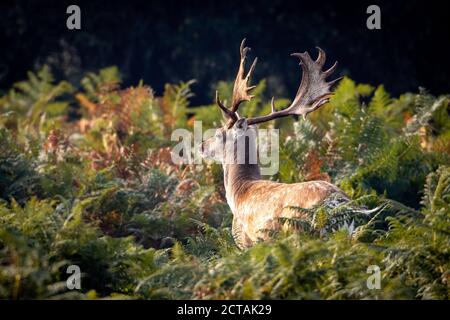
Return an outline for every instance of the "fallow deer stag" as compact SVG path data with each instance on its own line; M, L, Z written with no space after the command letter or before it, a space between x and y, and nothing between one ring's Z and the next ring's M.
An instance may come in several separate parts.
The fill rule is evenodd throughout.
M276 111L272 97L272 112L267 115L251 118L241 118L237 112L241 103L252 99L250 92L256 86L249 86L249 79L255 67L257 59L253 62L248 73L244 75L244 66L247 53L249 49L245 45L245 38L240 45L240 63L237 75L235 80L230 108L226 107L216 91L216 103L228 120L224 126L216 130L216 134L202 143L200 153L205 158L211 158L221 161L224 173L224 181L227 201L233 213L233 220L232 231L237 245L241 248L249 247L258 241L267 239L268 235L267 230L276 230L282 227L281 218L288 218L299 217L302 213L292 207L309 208L320 204L328 198L336 195L344 201L350 201L344 192L337 187L325 181L314 181L290 184L279 183L261 179L260 170L257 161L250 161L252 156L257 154L256 145L256 124L287 116L294 115L305 117L328 101L331 95L330 87L340 79L329 82L324 81L335 70L337 63L327 70L322 72L326 57L325 52L318 47L319 54L317 60L313 61L307 52L291 54L299 59L303 72L300 86L294 99L287 108ZM240 164L237 158L240 150L236 150L242 139L250 139L249 143L243 143L245 155L245 159ZM232 150L226 147L232 145ZM228 161L231 153L232 160Z

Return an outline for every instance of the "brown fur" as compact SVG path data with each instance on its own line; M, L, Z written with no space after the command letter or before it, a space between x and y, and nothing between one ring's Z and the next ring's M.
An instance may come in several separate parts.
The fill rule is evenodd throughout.
M279 183L260 179L257 175L253 175L242 176L239 172L243 169L238 167L247 165L233 165L233 168L225 168L225 175L227 199L234 216L233 223L233 231L239 247L248 247L260 240L267 240L269 236L268 230L277 230L282 227L278 218L288 218L299 217L303 214L297 210L290 207L310 208L321 203L325 199L332 194L337 193L347 197L339 188L325 181L314 181L290 184ZM248 167L243 171L251 172Z

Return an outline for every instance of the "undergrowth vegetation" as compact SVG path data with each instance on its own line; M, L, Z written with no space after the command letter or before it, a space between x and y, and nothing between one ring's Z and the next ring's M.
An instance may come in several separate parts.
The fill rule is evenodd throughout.
M193 93L193 81L167 85L161 97L155 95L151 88L141 83L137 87L121 88L119 71L113 67L89 74L79 83L55 82L48 67L35 73L29 72L27 80L17 83L0 98L0 299L56 298L232 299L449 299L450 269L450 113L448 96L435 97L422 90L416 94L408 93L396 98L391 97L382 86L374 87L344 78L339 84L331 101L306 120L286 119L264 125L280 128L280 170L276 175L266 178L288 183L319 179L330 181L338 185L359 205L369 208L380 207L350 234L348 228L324 236L318 232L334 218L350 210L344 206L332 212L324 206L306 210L310 218L301 222L305 232L275 235L274 239L242 251L235 246L231 233L232 214L225 201L221 168L217 164L178 165L172 164L170 135L175 128L192 129L194 120L202 120L204 129L220 126L221 116L215 105L191 107L188 100ZM263 79L255 90L256 97L243 108L245 116L267 114L271 105ZM78 265L82 271L81 290L69 290L66 285L68 265ZM369 266L379 266L381 274L381 289L368 289ZM231 83L217 84L222 97L231 96ZM286 105L288 99L276 99L276 106Z

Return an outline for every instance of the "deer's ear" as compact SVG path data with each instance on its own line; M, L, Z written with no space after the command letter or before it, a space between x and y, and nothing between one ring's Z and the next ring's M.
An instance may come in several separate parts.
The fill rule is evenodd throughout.
M247 119L245 118L241 118L237 120L234 126L238 131L242 131L243 132L247 131L248 127Z

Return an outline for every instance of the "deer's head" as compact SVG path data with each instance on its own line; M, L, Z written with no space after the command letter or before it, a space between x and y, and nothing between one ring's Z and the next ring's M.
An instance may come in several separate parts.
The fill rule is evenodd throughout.
M248 125L248 119L238 117L238 118L229 129L227 126L216 129L214 136L207 139L202 143L200 153L205 158L215 160L225 164L257 164L257 148L256 144L257 138L257 129L255 125Z
M252 99L253 95L248 93L257 86L248 86L249 80L258 60L255 58L247 74L243 73L246 55L250 48L245 47L245 38L240 45L240 64L234 84L230 108L226 107L220 99L216 90L216 103L223 113L227 120L224 126L216 130L215 135L202 143L200 152L202 156L223 162L242 159L242 152L245 156L246 161L251 161L256 154L256 148L251 145L256 143L256 124L262 123L279 118L294 115L305 117L310 113L316 110L328 101L332 94L330 90L331 86L342 78L339 78L329 82L324 81L336 68L337 62L327 70L321 71L326 59L325 52L317 46L319 53L317 58L314 62L307 52L290 54L299 58L303 73L300 86L294 99L287 108L277 111L274 104L274 97L271 102L272 110L270 114L246 119L239 116L238 109L241 103ZM232 150L234 157L229 157Z

